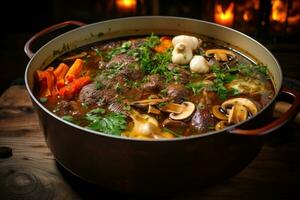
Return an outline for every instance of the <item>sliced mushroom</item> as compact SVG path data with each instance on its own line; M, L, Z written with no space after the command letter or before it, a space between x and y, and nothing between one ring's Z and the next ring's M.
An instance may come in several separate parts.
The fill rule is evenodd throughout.
M246 120L248 116L248 112L246 107L238 103L237 103L235 104L234 104L232 108L229 112L228 121L228 123L233 124L235 124Z
M228 116L226 116L226 112L221 106L217 105L216 105L212 107L212 112L215 117L221 120L228 120Z
M170 126L176 126L181 128L185 128L188 127L188 124L184 122L176 120L173 120L168 118L164 120L162 124L163 127L167 127L168 128Z
M236 56L233 52L225 49L209 49L211 50L207 50L205 54L207 56L211 56L213 54L215 59L218 61L228 61L228 55L229 55L235 58Z
M185 108L185 105L174 103L170 102L172 103L169 103L164 106L160 107L160 110L164 112L175 113L177 114L182 113Z
M149 105L148 109L148 113L155 114L159 115L161 113L159 109L156 108L151 105Z
M187 118L190 117L195 110L195 105L191 102L184 102L180 105L184 105L185 106L182 111L181 113L170 113L169 117L172 119L177 120L182 120Z
M217 123L215 127L215 130L218 131L225 128L225 127L229 126L229 125L227 121L221 121Z
M238 97L240 98L236 98L230 99L222 103L221 107L224 109L229 108L227 107L232 107L233 105L238 104L242 105L248 109L252 115L255 115L258 111L257 106L250 100L246 98L244 98Z
M167 101L164 99L143 99L145 100L134 101L130 103L130 105L138 107L146 107L150 105L156 105L158 104Z

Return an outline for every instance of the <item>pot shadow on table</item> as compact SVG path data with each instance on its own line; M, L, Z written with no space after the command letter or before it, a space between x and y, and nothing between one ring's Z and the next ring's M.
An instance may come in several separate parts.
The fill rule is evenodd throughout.
M183 191L177 191L172 194L162 196L156 195L136 195L118 192L100 187L85 181L72 174L56 162L57 167L61 173L62 176L72 189L78 195L79 199L93 199L96 197L103 199L162 199L171 199L175 200L184 199L209 199L272 199L289 199L296 196L300 188L300 160L299 156L300 150L300 135L296 132L300 129L300 124L289 123L267 137L263 148L255 160L241 172L235 176L231 178L215 184L191 190Z

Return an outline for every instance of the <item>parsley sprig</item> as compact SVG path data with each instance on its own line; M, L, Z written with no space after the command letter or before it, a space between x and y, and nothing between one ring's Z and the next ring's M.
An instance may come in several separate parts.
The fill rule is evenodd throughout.
M109 134L114 135L120 136L122 132L123 131L127 128L127 124L126 117L124 114L120 113L110 113L103 116L105 112L105 110L101 108L96 108L87 113L85 117L90 123L87 126L89 129Z
M212 70L216 77L214 80L214 83L212 87L211 86L211 91L213 91L217 92L218 96L223 100L227 99L229 95L230 96L237 95L238 91L235 89L230 89L230 90L225 87L225 84L229 83L235 79L236 78L236 74L239 73L246 76L254 77L257 75L261 75L265 77L267 79L269 79L267 67L265 66L259 65L239 64L233 67L222 67L222 68L216 65L212 66Z

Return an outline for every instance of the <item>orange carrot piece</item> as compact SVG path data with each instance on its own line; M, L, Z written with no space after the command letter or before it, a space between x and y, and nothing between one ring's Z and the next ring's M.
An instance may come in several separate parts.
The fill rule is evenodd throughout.
M172 46L172 42L170 37L164 36L163 35L160 39L160 44L154 47L154 49L156 52L163 53Z
M49 68L44 71L38 70L36 71L38 82L39 80L40 87L39 96L40 98L45 97L51 96L52 95L56 95L57 93L56 82L56 78L53 72L53 68Z
M72 82L75 79L79 77L83 68L83 60L81 59L76 59L73 64L68 71L65 77L65 81L68 83Z
M86 76L75 79L70 83L59 90L59 94L65 98L69 99L73 97L82 87L91 82L91 80L89 76Z
M64 78L69 69L69 67L64 63L60 63L58 67L54 70L54 75L56 76L57 82L56 84L58 88L60 88L64 86L65 85L65 81Z

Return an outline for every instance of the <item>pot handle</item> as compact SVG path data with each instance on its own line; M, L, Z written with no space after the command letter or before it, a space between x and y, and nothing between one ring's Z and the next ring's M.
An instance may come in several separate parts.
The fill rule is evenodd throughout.
M85 23L78 21L65 21L51 26L44 29L32 36L26 43L24 47L24 50L26 54L29 58L32 58L34 55L35 54L31 49L33 42L38 38L48 33L64 27L71 25L81 26L86 25Z
M279 95L280 100L290 102L290 100L292 100L292 104L288 111L286 112L281 116L280 117L269 124L263 127L255 129L250 130L246 130L240 129L235 128L229 131L229 133L241 135L242 135L263 136L281 127L289 121L298 114L300 107L300 93L294 90L287 88L283 87L280 94Z

